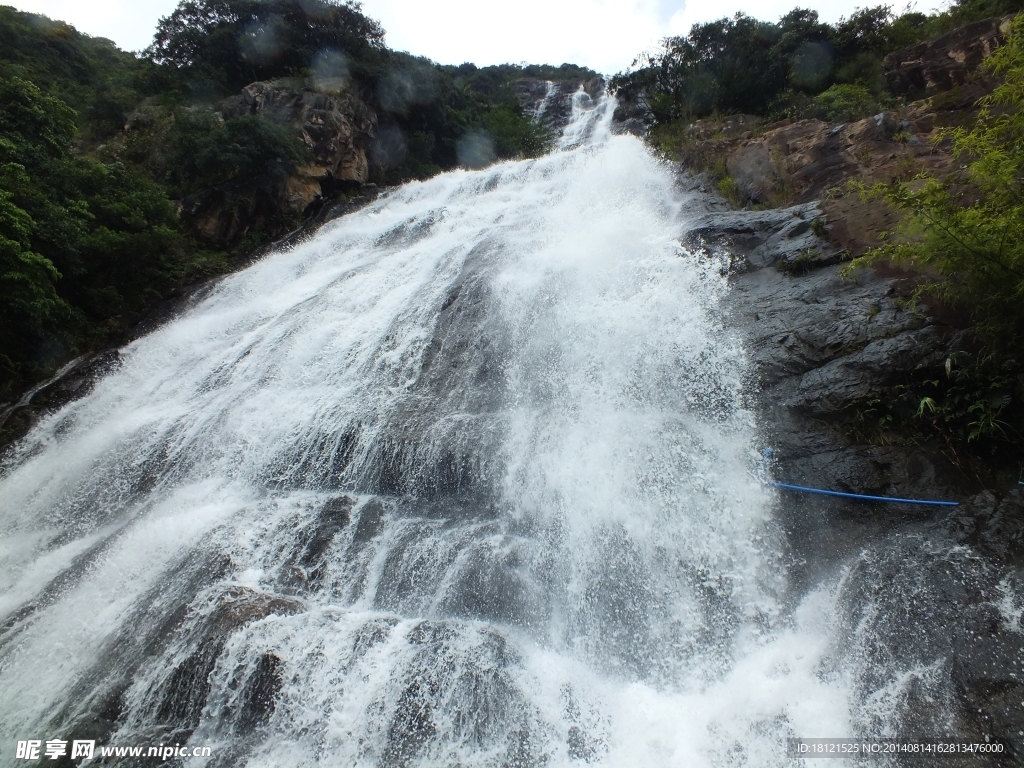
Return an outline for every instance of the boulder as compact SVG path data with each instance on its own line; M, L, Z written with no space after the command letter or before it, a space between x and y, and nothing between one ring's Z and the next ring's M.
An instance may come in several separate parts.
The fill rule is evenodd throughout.
M780 272L799 274L818 267L833 265L845 260L847 253L824 238L825 228L821 207L816 201L806 204L783 209L772 209L760 211L710 211L697 217L682 240L690 244L724 250L735 259L742 260L742 269L759 269L775 265Z

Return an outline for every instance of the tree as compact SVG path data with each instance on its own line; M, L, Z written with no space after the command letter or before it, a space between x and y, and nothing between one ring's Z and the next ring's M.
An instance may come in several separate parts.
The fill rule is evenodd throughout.
M199 189L214 187L229 181L256 182L262 178L282 179L293 171L295 166L311 159L308 150L292 128L262 117L251 115L236 116L223 121L212 110L179 110L167 139L168 151L168 175L179 194L184 195Z
M143 96L143 91L152 93L154 65L116 47L110 40L87 36L67 24L34 14L23 13L10 7L0 6L0 78L16 77L32 83L50 96L57 98L75 110L77 127L90 138L104 139L124 127L125 116Z
M637 92L644 92L658 122L705 116L713 112L765 113L782 92L791 87L816 92L829 84L833 66L829 26L820 23L816 12L796 8L774 25L739 13L733 17L694 25L687 36L667 38L663 43L662 51L646 60L645 66L629 74L616 76L611 85L629 97Z
M235 91L253 81L298 75L315 67L322 56L332 53L345 58L352 69L365 72L373 68L384 49L384 32L379 23L363 15L358 1L336 2L332 0L183 0L171 15L160 20L153 43L145 53L153 61L175 67L192 81L206 81L225 92Z
M109 322L124 313L144 309L174 280L181 240L174 207L161 186L137 172L116 164L109 166L71 154L76 114L64 104L21 78L0 78L0 316L0 393L14 389L26 380L36 378L78 345L107 332Z
M13 203L11 194L0 188L0 396L7 394L13 381L17 380L26 362L33 358L35 343L53 329L58 320L69 314L69 308L57 294L54 283L61 277L51 261L29 249L30 234L34 223L28 214Z

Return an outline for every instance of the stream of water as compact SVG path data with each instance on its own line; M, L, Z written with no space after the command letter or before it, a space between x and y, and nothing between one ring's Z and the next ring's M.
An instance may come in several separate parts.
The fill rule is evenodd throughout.
M123 350L123 363L87 396L40 422L5 460L0 485L0 765L14 765L15 739L94 739L99 744L209 745L213 756L180 761L188 766L570 766L786 766L785 737L850 735L853 715L844 671L825 662L832 644L835 593L824 588L785 608L786 576L771 494L756 480L757 434L744 402L745 354L720 305L728 287L721 262L681 247L687 201L667 169L634 137L609 135L613 100L592 101L580 93L558 150L542 158L447 174L392 190L365 209L327 225L314 238L219 281L178 318Z

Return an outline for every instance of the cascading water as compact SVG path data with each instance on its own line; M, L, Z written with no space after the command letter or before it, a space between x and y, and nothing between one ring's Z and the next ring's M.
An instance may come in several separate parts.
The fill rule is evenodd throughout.
M537 105L532 115L534 122L540 122L544 116L553 95L557 94L557 89L553 81L547 81L544 95Z
M586 761L615 766L784 765L786 736L849 735L852 719L843 673L823 673L833 599L823 590L786 609L780 539L770 516L771 498L753 476L755 429L741 403L745 356L722 320L723 264L679 246L682 199L670 175L634 137L608 135L614 102L579 93L559 153L473 172L457 171L396 189L364 210L328 225L313 239L221 281L179 318L123 350L123 366L99 382L93 393L43 421L8 456L0 485L0 665L2 764L12 764L14 739L95 739L102 744L186 744L212 747L212 757L183 763L225 766L560 766Z

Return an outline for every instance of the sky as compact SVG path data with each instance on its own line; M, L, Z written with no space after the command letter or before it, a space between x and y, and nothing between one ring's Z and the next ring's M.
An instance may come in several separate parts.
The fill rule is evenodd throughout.
M656 48L660 38L686 33L693 23L717 19L741 11L760 19L773 21L796 6L816 9L823 21L831 22L850 14L855 7L875 5L883 0L518 0L514 3L499 3L482 0L363 0L363 12L381 22L387 33L386 42L391 48L429 57L438 63L457 64L468 61L481 65L524 62L557 64L568 62L586 66L607 75L626 69L638 54ZM171 14L178 0L0 0L6 4L68 22L87 34L109 38L126 50L141 50L150 43L158 18ZM940 0L922 0L915 9L928 13Z

